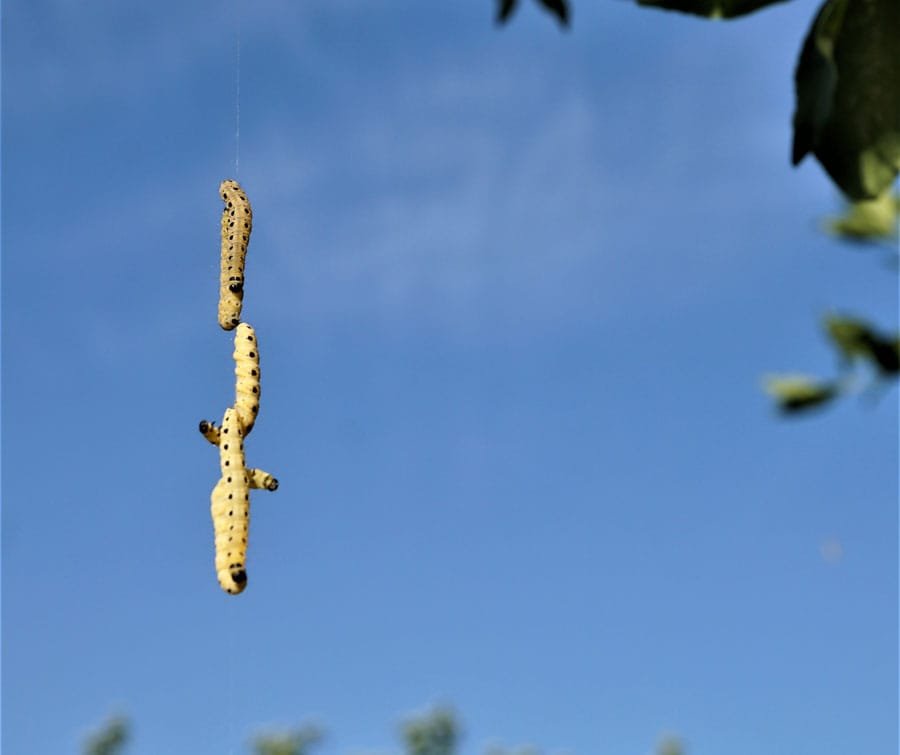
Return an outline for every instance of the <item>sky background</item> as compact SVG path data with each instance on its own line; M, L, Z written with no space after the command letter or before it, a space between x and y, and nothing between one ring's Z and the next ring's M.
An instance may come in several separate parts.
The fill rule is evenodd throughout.
M493 26L491 0L338 0L121 3L7 0L3 7L2 500L2 744L6 755L74 753L87 732L118 711L136 724L129 755L242 754L255 731L316 720L330 730L320 755L397 754L398 724L438 702L455 706L464 727L463 755L480 755L489 743L532 744L558 755L648 755L667 731L684 737L691 755L871 755L897 752L898 408L896 388L790 422L777 417L759 382L768 371L833 375L837 366L817 322L831 307L895 328L898 279L879 254L824 237L818 223L841 208L836 192L815 162L789 167L792 67L817 3L797 0L731 23L713 23L614 1L575 0L571 32L528 1L502 30ZM247 591L236 598L221 593L215 580L209 494L219 475L217 454L195 430L199 418L219 418L233 398L232 336L217 327L220 180L235 175L235 76L240 28L240 155L238 176L254 208L243 318L258 330L263 372L261 414L247 445L248 463L276 474L280 490L253 493Z

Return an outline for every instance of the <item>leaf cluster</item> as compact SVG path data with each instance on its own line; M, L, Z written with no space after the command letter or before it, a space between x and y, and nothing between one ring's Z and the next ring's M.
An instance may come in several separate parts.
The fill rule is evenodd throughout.
M900 333L887 334L880 331L864 320L844 315L831 314L824 318L824 329L838 357L840 373L837 378L826 380L804 375L775 375L766 379L765 388L775 401L779 410L785 415L796 415L828 404L840 395L849 392L854 385L852 370L860 363L867 365L873 377L870 387L888 380L896 380L900 375Z

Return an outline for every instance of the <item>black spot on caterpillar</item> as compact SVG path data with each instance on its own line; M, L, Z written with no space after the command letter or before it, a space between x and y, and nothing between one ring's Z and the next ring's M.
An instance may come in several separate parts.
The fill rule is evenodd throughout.
M279 485L277 478L261 469L252 468L246 470L248 476L250 489L265 489L271 491L277 490ZM212 421L202 420L199 424L200 433L213 445L218 447L220 443L221 431Z
M243 295L245 258L252 226L252 210L247 196L236 181L229 179L220 184L219 193L225 203L221 223L220 289L218 311L218 320L221 327L227 331L236 327L240 321Z
M220 587L230 594L237 594L243 591L247 582L245 566L249 523L249 475L245 466L242 437L243 433L235 410L230 406L224 414L220 436L220 464L222 475L211 493L211 512L215 535L215 566ZM223 440L227 434L228 442Z
M253 327L246 323L240 323L235 332L233 357L235 362L236 385L235 390L235 407L245 434L249 434L253 427L258 414L261 387L260 382L261 377L258 345Z

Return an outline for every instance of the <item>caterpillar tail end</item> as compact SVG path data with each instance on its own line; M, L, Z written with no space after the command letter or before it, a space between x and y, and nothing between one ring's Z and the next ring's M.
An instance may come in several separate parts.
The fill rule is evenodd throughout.
M235 564L225 569L220 570L217 574L219 584L224 591L231 595L237 595L244 591L247 585L247 575L243 566Z

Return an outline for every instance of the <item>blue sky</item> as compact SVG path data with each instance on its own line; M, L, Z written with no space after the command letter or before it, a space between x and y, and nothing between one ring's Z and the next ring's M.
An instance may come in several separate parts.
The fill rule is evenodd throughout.
M897 751L897 391L875 402L852 398L813 418L781 422L758 387L761 374L784 369L831 375L836 365L816 323L831 306L891 327L898 318L897 280L878 256L823 237L817 223L840 204L818 165L788 166L793 65L816 3L796 0L733 23L711 23L616 2L574 2L574 29L565 34L531 3L498 31L489 0L367 2L359 0L127 4L11 1L3 18L3 743L5 753L74 753L86 731L117 710L136 722L131 755L238 753L258 729L317 719L330 730L321 755L385 755L398 752L397 725L405 716L439 702L454 705L465 727L464 754L482 753L487 743L534 744L557 755L648 755L667 731L683 736L692 755L839 755ZM263 376L261 416L247 445L249 463L277 474L280 490L254 494L246 593L232 599L215 584L208 496L218 476L217 456L195 430L199 418L220 418L233 393L231 336L216 326L220 181L235 173L235 49L241 26L240 179L255 209L243 318L258 330ZM840 542L842 559L823 559L823 545Z

